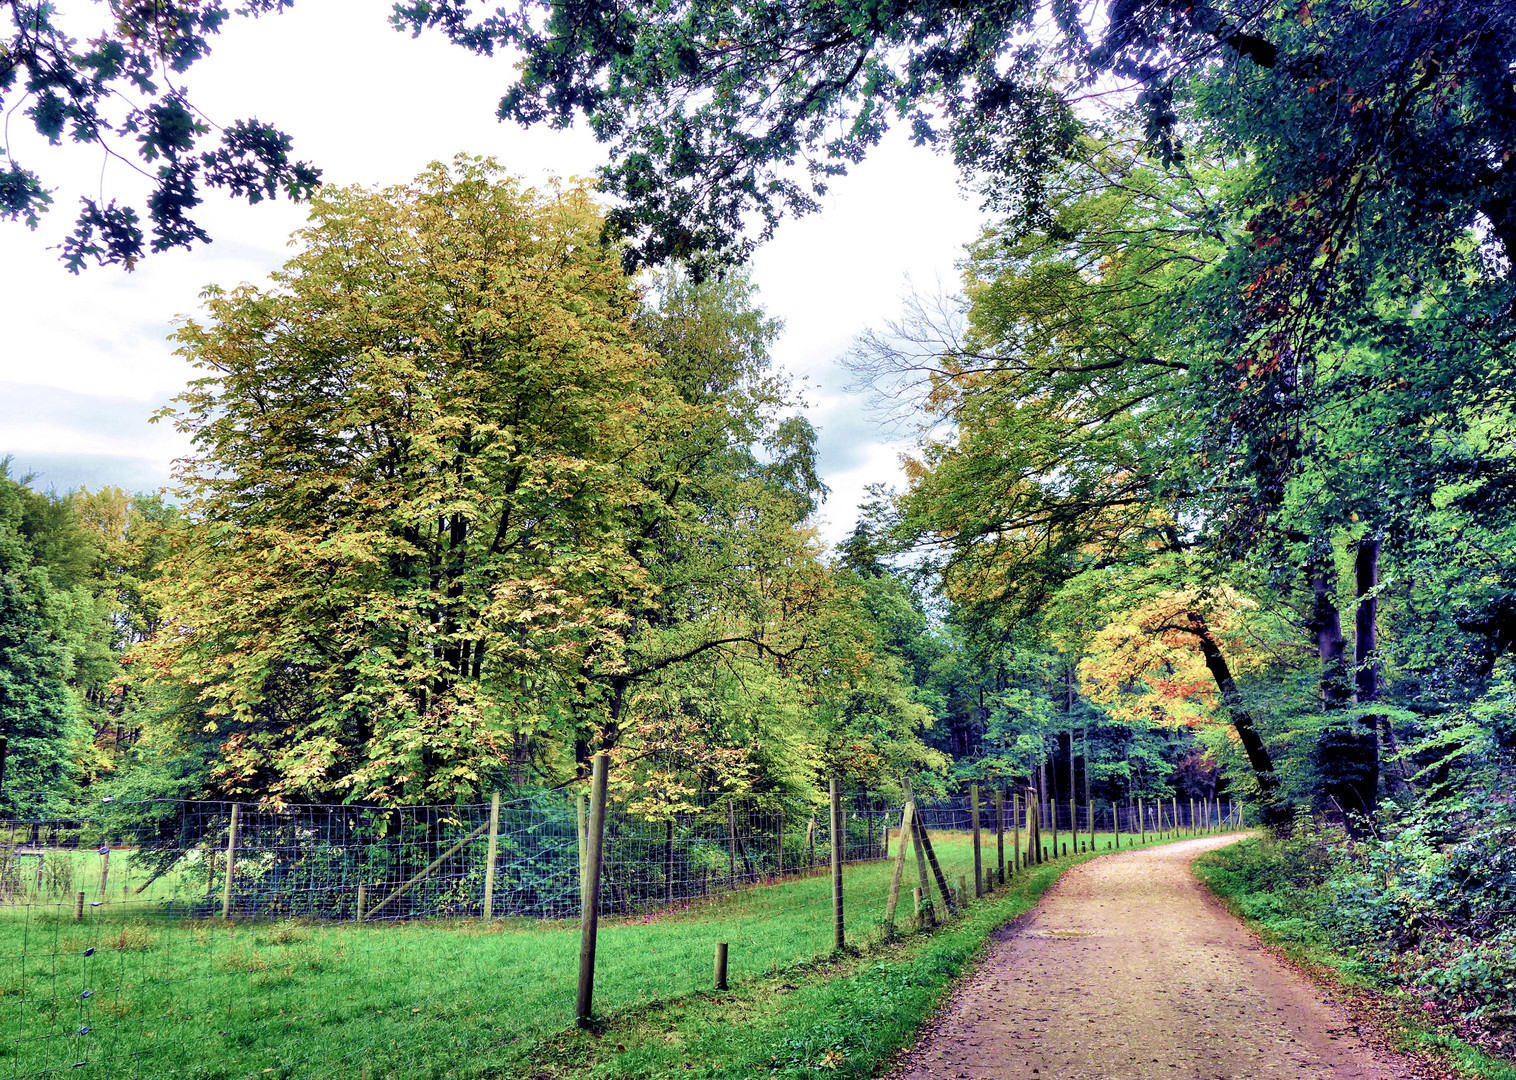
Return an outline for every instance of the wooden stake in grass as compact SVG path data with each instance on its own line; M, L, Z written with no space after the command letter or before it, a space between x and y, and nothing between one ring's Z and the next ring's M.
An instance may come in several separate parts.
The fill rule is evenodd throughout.
M715 946L714 969L714 989L718 991L724 991L728 989L727 980L728 954L728 942L718 942Z
M231 810L231 817L227 842L222 916L224 920L229 920L231 916L233 890L235 875L235 861L240 815L240 804L233 803Z
M975 883L975 895L977 899L984 895L984 881L981 842L980 791L978 783L972 783L971 788L971 808Z
M893 937L895 930L895 917L899 894L903 879L908 831L912 826L914 814L914 803L908 799L903 810L901 836L894 862L892 877L888 893L884 922L884 932L886 937Z
M74 920L79 922L83 919L85 903L85 894L82 890L76 894Z
M99 899L103 902L105 898L109 872L110 852L109 842L103 842L98 850L101 857L101 868L99 890Z
M362 922L366 911L367 887L366 883L360 883L357 888L355 919L356 922Z
M844 856L843 821L840 796L840 784L834 777L830 782L830 827L834 938L834 950L841 951L845 946L843 895L843 860Z
M576 1007L576 1025L587 1028L591 1019L596 947L598 928L598 904L601 876L606 807L608 762L603 750L594 756L586 857L586 885L582 898L581 940Z
M500 794L497 789L492 796L488 832L482 917L486 920L493 918L493 897L498 845L498 836L500 801Z

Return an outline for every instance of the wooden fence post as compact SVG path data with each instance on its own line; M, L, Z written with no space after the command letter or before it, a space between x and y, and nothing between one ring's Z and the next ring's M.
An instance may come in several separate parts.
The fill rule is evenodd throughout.
M99 851L101 858L101 868L99 890L99 898L101 902L105 900L108 879L110 858L110 848L107 840L101 844Z
M984 896L984 880L981 841L980 794L979 784L976 782L971 785L971 806L973 841L975 887L975 898Z
M500 809L500 794L498 790L492 794L491 808L489 822L482 918L489 921L493 916L493 902L498 842L499 813Z
M715 946L714 971L714 990L723 991L728 990L727 979L727 973L729 945L725 942L718 942Z
M924 902L924 918L934 926L936 922L935 908L932 903L926 856L926 849L923 841L924 825L920 811L908 789L907 794L913 810L912 819L911 836L919 878L918 899L918 911L923 910L921 906Z
M888 893L884 923L884 930L887 937L893 936L895 931L895 917L899 894L903 878L908 833L913 821L913 803L908 799L903 810L901 836L894 862L892 877Z
M222 918L229 921L231 915L235 869L235 862L240 816L240 804L233 803L227 843Z
M594 756L585 866L586 885L582 898L581 940L576 1008L576 1024L581 1027L588 1027L591 1017L598 919L598 903L601 880L603 845L605 827L608 765L605 752L601 751Z
M843 893L843 862L845 851L844 823L842 814L839 781L834 778L830 780L831 858L834 935L834 948L839 951L845 947Z
M928 832L924 826L924 822L918 817L915 833L924 850L927 861L949 914L956 914L957 908L952 896L952 891L940 866Z
M367 887L366 883L359 882L357 890L355 917L355 922L362 922L365 914Z
M76 893L74 921L82 921L84 914L85 894L82 890Z

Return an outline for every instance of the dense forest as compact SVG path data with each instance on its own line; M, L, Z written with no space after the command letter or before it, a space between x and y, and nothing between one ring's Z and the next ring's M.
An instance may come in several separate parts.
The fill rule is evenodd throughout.
M818 795L830 776L868 790L956 791L970 779L1105 800L1224 795L1291 842L1304 881L1353 943L1423 952L1431 977L1485 1008L1516 1008L1512 791L1516 770L1516 413L1511 352L1516 284L1516 28L1509 4L1308 1L1295 7L1115 4L1097 41L1072 8L1005 5L601 5L575 2L479 21L455 3L401 5L395 19L480 52L510 46L524 57L501 116L555 124L583 111L618 155L598 189L527 189L489 162L464 156L397 189L320 188L296 255L266 288L211 293L176 345L202 375L163 417L195 439L172 496L38 492L20 475L0 478L0 718L10 745L0 812L40 816L72 796L222 796L276 803L469 801L500 787L569 785L607 748L623 795L655 806L709 791ZM814 208L829 178L863 156L893 121L953 156L995 221L965 248L961 296L920 299L857 343L849 360L870 402L920 435L902 491L878 489L837 551L823 550L809 522L826 492L799 397L769 362L777 326L739 266L755 231ZM143 248L134 210L115 206L83 220L69 258L132 262ZM265 139L261 186L305 195L315 177ZM182 243L184 205L158 201L159 247ZM35 212L36 177L13 174L9 213ZM89 140L84 106L53 94L63 115Z

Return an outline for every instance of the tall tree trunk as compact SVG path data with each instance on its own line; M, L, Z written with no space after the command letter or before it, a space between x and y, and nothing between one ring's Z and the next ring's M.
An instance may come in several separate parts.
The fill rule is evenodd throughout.
M1224 655L1210 630L1201 612L1193 609L1187 613L1189 624L1186 628L1197 637L1208 669L1217 685L1222 702L1226 707L1253 772L1258 789L1261 815L1264 823L1274 829L1286 829L1290 820L1290 810L1281 800L1278 777L1269 754L1250 712L1246 708Z
M1361 705L1373 704L1379 698L1379 675L1377 629L1377 596L1381 542L1378 538L1362 540L1358 548L1355 561L1355 581L1357 605L1355 615L1355 685L1357 701ZM1379 742L1378 760L1383 763L1399 751L1389 716L1368 716L1363 720L1376 731ZM1396 765L1383 764L1382 769L1392 791L1399 793L1408 787L1407 781Z
M1335 568L1328 562L1314 562L1309 570L1313 599L1310 629L1321 662L1319 685L1323 709L1329 711L1342 707L1351 701L1345 658L1346 641L1341 628L1340 614L1333 598L1336 576Z
M1363 820L1372 816L1377 803L1378 769L1376 733L1345 711L1353 700L1353 688L1348 676L1340 614L1335 602L1336 572L1329 553L1311 562L1308 572L1314 601L1309 625L1321 662L1319 682L1322 707L1327 716L1317 740L1316 757L1321 792L1330 797L1344 814L1344 825L1355 836L1363 830Z

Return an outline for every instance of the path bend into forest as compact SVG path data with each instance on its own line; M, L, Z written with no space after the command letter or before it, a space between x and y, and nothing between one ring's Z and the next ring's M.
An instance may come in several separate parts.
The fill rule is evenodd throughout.
M1190 872L1189 863L1201 853L1236 841L1235 835L1203 838L1093 859L1066 872L1035 909L998 932L986 961L963 983L894 1074L895 1080L1395 1080L1413 1074L1390 1050L1360 1036L1348 1014L1313 983L1275 958Z

